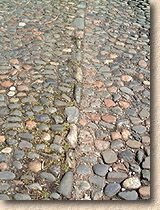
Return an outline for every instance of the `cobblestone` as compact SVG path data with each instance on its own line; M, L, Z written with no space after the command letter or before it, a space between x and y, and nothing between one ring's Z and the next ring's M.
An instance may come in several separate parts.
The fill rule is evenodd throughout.
M120 200L132 200L149 199L150 191L150 83L149 61L150 57L150 27L149 0L115 0L111 1L101 0L66 0L62 1L56 0L26 1L7 0L1 3L0 44L1 48L0 59L0 200L7 200Z

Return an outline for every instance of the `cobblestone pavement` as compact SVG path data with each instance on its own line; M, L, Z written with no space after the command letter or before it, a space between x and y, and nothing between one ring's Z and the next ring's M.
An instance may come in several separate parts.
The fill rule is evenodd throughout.
M1 9L0 15L0 119L0 200L121 200L133 200L150 199L150 194L150 106L149 35L150 21L148 0L90 0L86 1L68 0L40 0L36 1L24 0L2 0L0 4Z

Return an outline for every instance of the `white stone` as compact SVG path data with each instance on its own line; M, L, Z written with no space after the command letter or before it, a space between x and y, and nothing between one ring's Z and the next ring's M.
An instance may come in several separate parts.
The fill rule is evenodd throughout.
M16 89L16 87L12 86L10 88L11 91L15 91Z
M44 133L44 135L42 137L43 140L48 141L51 139L51 135L47 133Z
M11 97L15 95L15 92L11 91L9 91L7 95Z
M20 27L24 27L26 24L27 23L21 22L19 24Z
M82 70L79 66L76 71L76 73L75 77L78 82L82 82L83 76Z
M138 177L129 177L131 178L127 178L123 183L123 187L127 189L138 189L141 185L141 183Z
M75 124L71 124L70 126L70 130L68 135L67 138L68 141L73 148L75 148L77 144L77 126Z

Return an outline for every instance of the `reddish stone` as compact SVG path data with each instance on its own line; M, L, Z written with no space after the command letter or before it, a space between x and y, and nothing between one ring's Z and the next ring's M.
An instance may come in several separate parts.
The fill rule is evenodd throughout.
M122 81L128 82L132 80L132 77L128 75L122 75L121 80L122 78Z
M90 28L85 27L85 31L84 29L85 33L91 32L93 30Z
M115 123L116 121L116 117L112 115L108 114L107 114L103 116L102 117L102 118L105 122L110 123Z
M121 136L120 132L112 132L111 135L112 140L121 139L122 136Z
M0 90L0 94L2 94L6 92L6 90Z
M25 70L29 70L33 67L31 65L25 64L27 65L23 65L23 67Z
M121 135L122 133L122 136L124 140L128 140L129 136L130 136L130 132L126 129L123 129Z
M5 136L4 135L0 135L0 143L6 142L5 141Z
M105 85L102 81L98 80L99 81L95 81L94 86L99 89L104 87Z
M7 163L3 162L1 162L0 165L0 171L4 171L4 170L8 169L8 167Z
M18 71L17 69L14 69L11 73L12 76L16 74Z
M36 30L38 29L33 29L32 33L37 36L44 34L43 33L43 32Z
M43 40L42 36L36 36L36 39L41 41L42 40Z
M150 145L150 137L148 136L143 136L142 139L142 143L145 145Z
M105 99L104 101L105 105L107 108L112 107L114 107L116 105L114 101L110 99Z
M96 70L94 69L86 69L86 77L90 76L91 77L95 76L96 74Z
M84 36L84 32L82 31L77 31L76 33L76 37L80 39L82 39Z
M23 92L19 92L17 95L17 97L23 97L27 95L27 94Z
M79 142L81 143L83 143L88 144L86 143L90 144L93 144L94 139L92 135L88 130L82 129L81 128L79 135Z
M85 118L81 118L79 121L80 125L85 126L87 124L87 120Z
M36 127L37 123L31 120L30 120L26 122L26 127L30 130Z
M109 57L111 58L109 59L114 59L118 57L118 55L114 53L110 53Z
M13 65L18 65L19 64L19 60L15 58L14 58L10 60L10 63Z
M108 149L110 145L109 141L97 140L94 142L96 149L97 149L101 151Z
M25 85L20 85L17 87L18 91L29 91L29 88Z
M0 80L7 79L8 79L8 75L0 75Z
M108 87L108 91L111 93L116 93L117 91L117 87L115 86L110 86L112 87Z
M19 185L25 184L20 180L13 180L13 182L16 186Z
M140 188L139 191L140 197L143 199L149 199L150 197L150 186L144 186Z
M144 79L144 75L141 73L138 75L139 79L143 80Z
M97 121L98 122L101 118L99 113L94 113L96 114L93 113L91 114L90 115L90 119L93 121Z
M139 64L140 67L145 68L147 67L147 62L144 60L140 60L138 64Z
M130 105L128 102L124 101L120 100L122 101L119 101L119 104L122 108L127 109Z
M42 168L41 169L42 166L40 161L36 160L34 161L29 163L28 167L30 171L32 171L36 173L39 172Z
M14 83L8 80L7 80L1 83L2 88L3 87L11 87L13 84Z
M125 165L121 163L114 163L113 166L112 166L114 171L121 172L128 172L128 171Z

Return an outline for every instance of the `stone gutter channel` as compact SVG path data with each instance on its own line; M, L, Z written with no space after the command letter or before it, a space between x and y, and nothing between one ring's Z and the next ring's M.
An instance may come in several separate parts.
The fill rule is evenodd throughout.
M74 98L76 102L76 106L79 107L80 105L83 86L82 81L83 83L83 72L82 68L83 54L83 42L85 31L84 33L85 23L85 12L87 5L86 1L79 1L77 5L77 12L76 17L73 23L74 29L75 27L74 35L73 39L74 39L75 46L74 51L72 54L72 61L71 65L74 65L73 70L74 68L74 78L76 79L77 83L75 84L74 93ZM66 160L68 165L72 170L71 172L71 170L66 173L65 174L62 179L59 187L58 192L66 198L68 199L72 199L72 196L74 184L74 174L76 170L76 154L73 153L76 152L76 148L78 143L78 135L79 131L78 124L70 124L70 129L68 134L66 138L72 148L68 154L67 155L67 160ZM79 109L77 109L77 113L79 116Z

